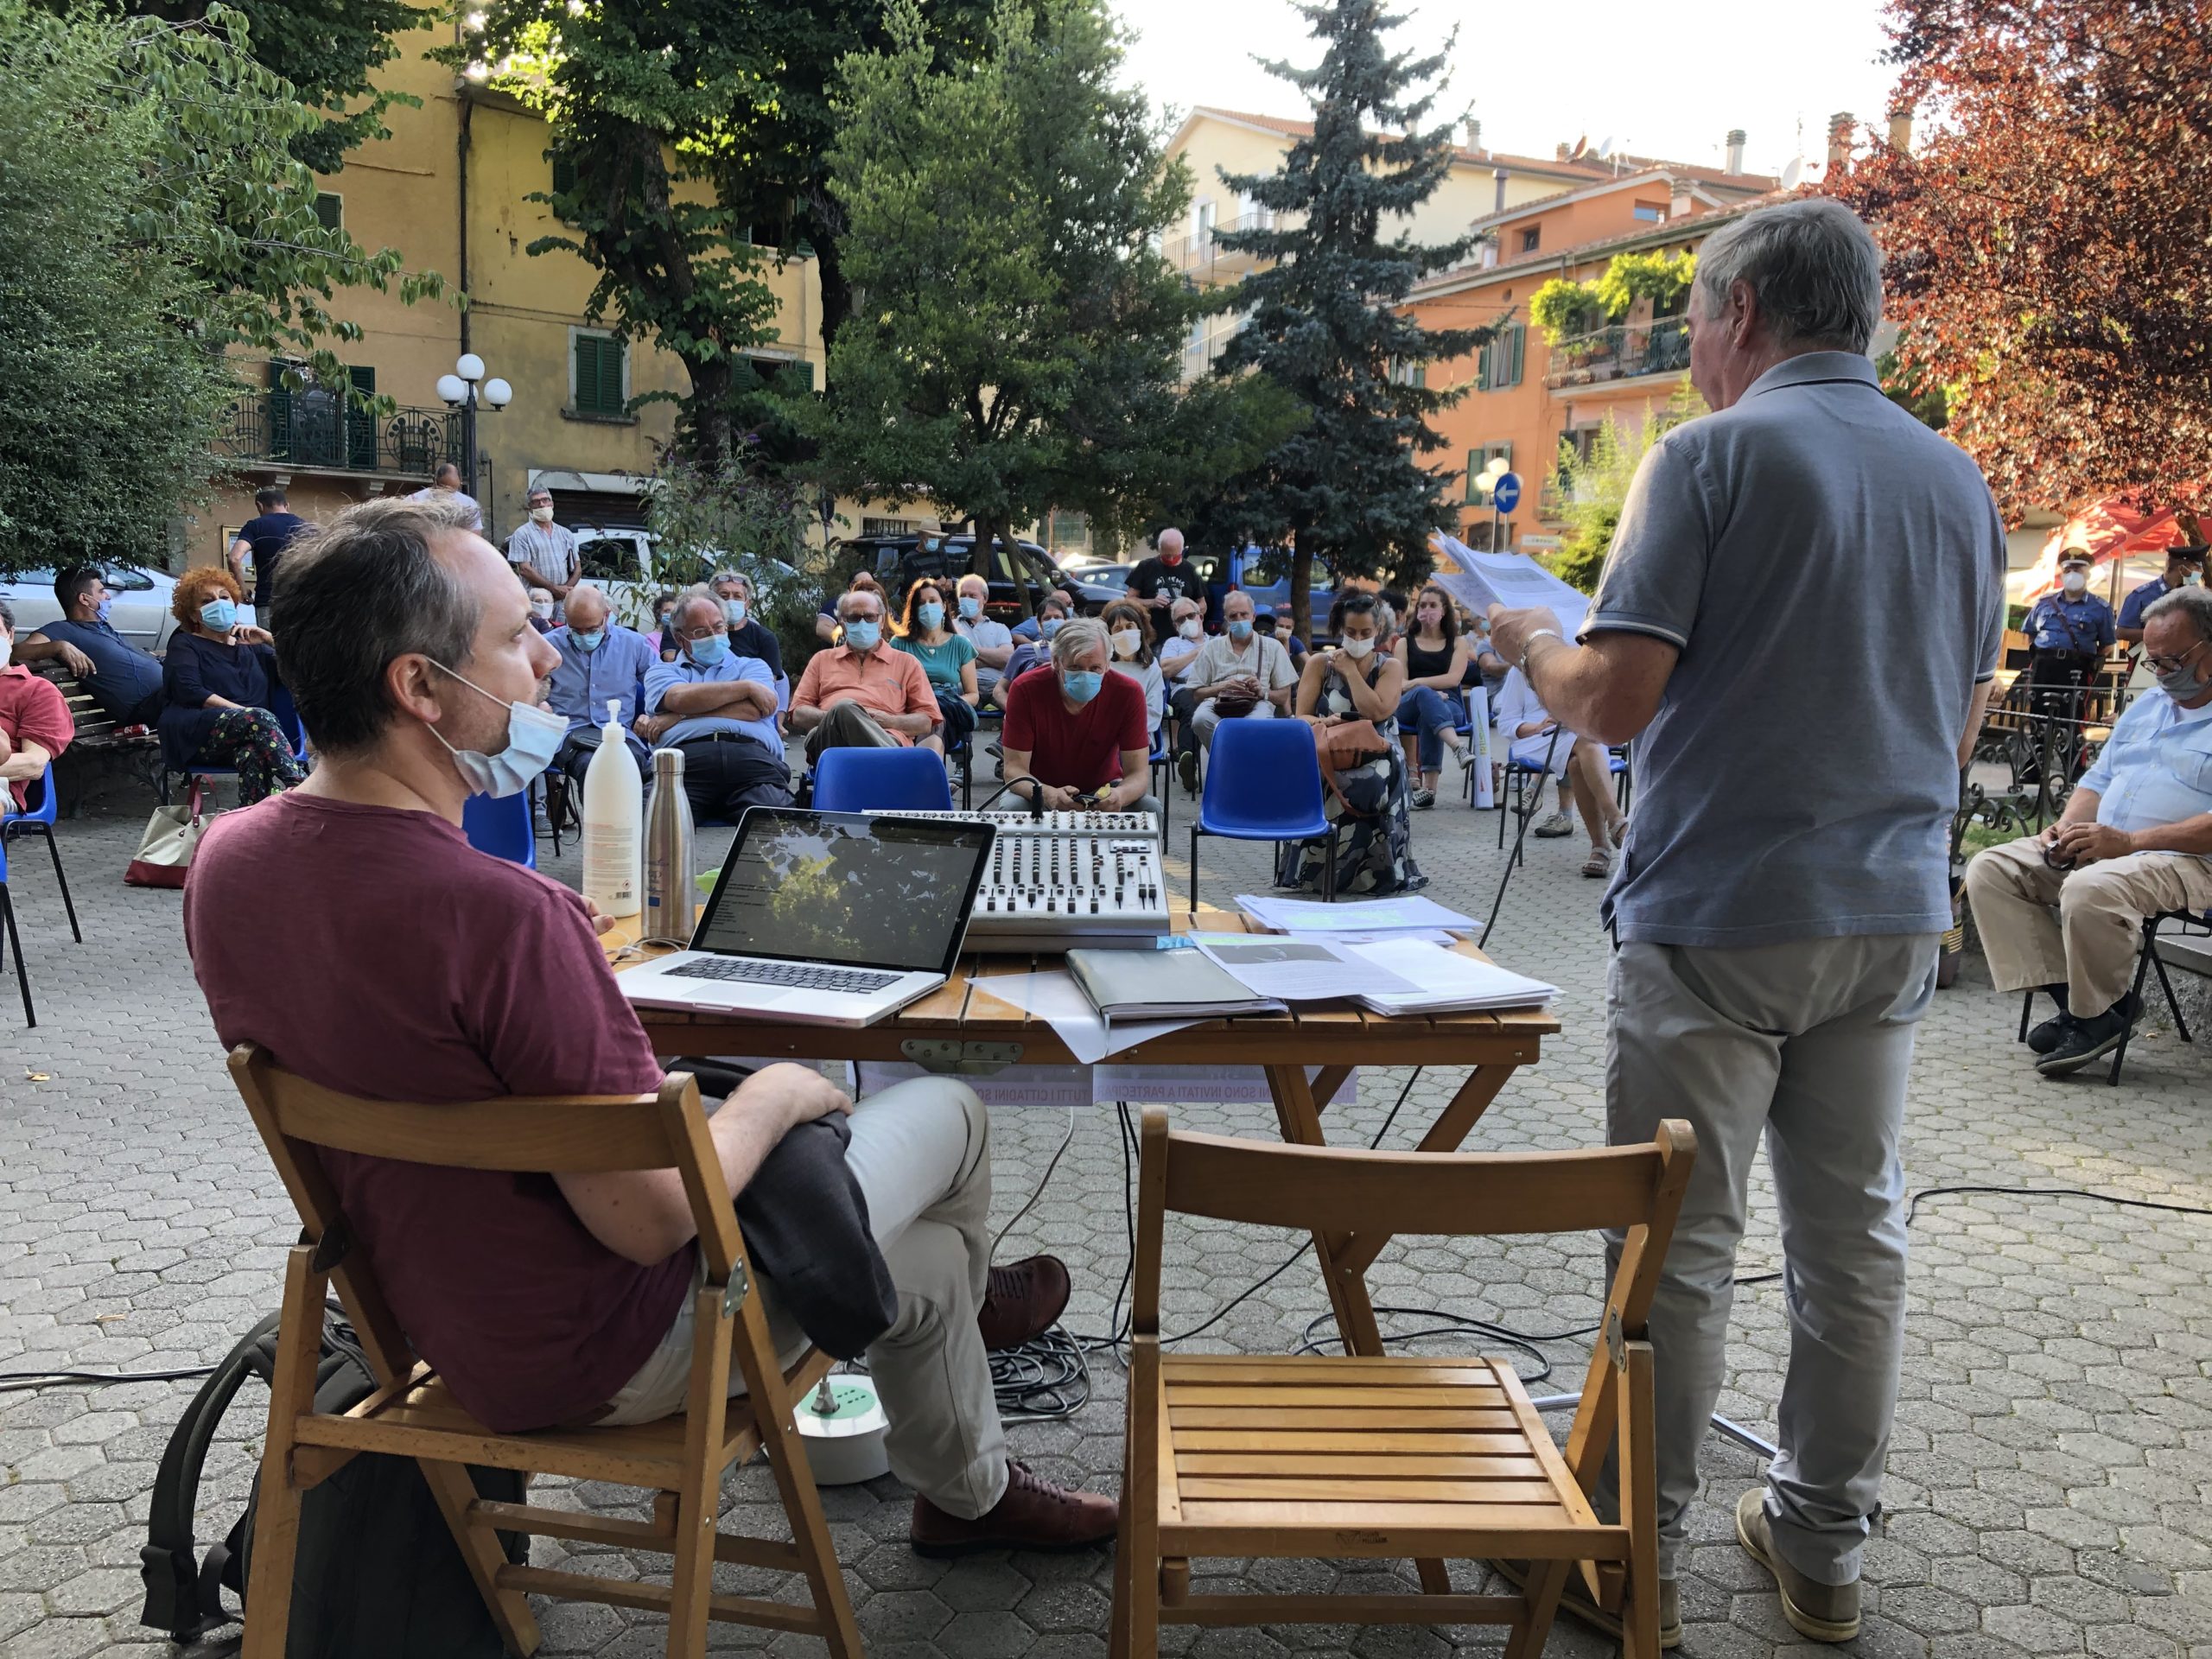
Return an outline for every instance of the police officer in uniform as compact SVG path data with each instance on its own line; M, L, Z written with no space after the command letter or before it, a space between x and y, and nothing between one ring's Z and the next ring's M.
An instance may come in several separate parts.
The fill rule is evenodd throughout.
M2045 595L2031 608L2024 626L2031 646L2028 671L2031 709L2048 721L2037 744L2038 756L2056 753L2068 757L2063 770L2069 780L2081 747L2075 724L2082 716L2083 689L2093 680L2106 652L2117 639L2116 621L2109 604L2087 590L2092 560L2086 552L2069 551L2060 558L2061 586L2057 592Z
M2129 645L2139 645L2144 634L2142 614L2147 606L2181 586L2199 583L2204 572L2208 547L2202 543L2169 546L2165 571L2130 592L2123 601L2118 618L2118 638Z

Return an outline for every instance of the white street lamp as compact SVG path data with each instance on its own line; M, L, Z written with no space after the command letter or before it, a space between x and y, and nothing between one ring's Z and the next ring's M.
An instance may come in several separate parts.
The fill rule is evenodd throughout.
M435 385L436 396L461 416L461 466L469 489L473 492L477 480L478 458L476 421L480 407L495 412L508 407L512 398L512 387L504 378L486 378L486 367L482 357L472 352L463 353L457 360L453 372L440 376Z

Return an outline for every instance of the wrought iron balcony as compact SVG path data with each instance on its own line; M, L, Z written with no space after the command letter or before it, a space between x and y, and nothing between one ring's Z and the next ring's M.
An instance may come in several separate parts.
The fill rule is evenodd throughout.
M1560 340L1550 346L1544 380L1548 388L1554 389L1687 371L1689 359L1689 336L1687 318L1671 317L1641 324L1616 325Z
M363 410L334 392L310 387L302 391L245 391L234 398L221 424L214 447L218 454L239 461L291 468L331 470L427 478L440 461L461 460L460 416L444 408L399 407L388 415Z

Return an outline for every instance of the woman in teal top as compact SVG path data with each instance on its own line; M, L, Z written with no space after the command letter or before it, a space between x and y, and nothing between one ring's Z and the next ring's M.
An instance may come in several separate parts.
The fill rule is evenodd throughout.
M901 619L893 627L893 645L920 660L937 698L943 722L942 742L948 751L959 748L976 725L979 692L976 669L976 652L969 639L947 626L944 593L933 581L924 577L909 588Z

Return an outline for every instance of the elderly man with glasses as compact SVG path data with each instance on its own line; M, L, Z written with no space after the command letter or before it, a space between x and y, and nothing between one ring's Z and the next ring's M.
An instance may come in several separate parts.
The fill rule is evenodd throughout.
M673 748L683 753L685 791L696 819L735 819L751 805L778 806L791 804L789 766L778 722L778 693L765 662L731 650L723 603L705 588L690 589L680 599L671 621L680 649L674 663L653 662L645 676L645 729L657 749Z
M2166 911L2212 909L2212 592L2184 585L2151 603L2143 612L2144 662L2158 683L2134 698L2056 822L2038 834L1984 850L1967 868L1967 891L1996 987L2002 992L2042 988L2052 997L2058 1012L2028 1035L2037 1070L2048 1077L2073 1073L2119 1045L2142 1008L2131 987L2144 918Z
M836 608L840 643L810 658L792 696L789 716L791 731L804 735L810 763L826 749L839 747L905 747L920 743L932 745L939 720L938 702L919 658L893 648L884 634L885 606L881 594L872 587L854 587L839 597Z

